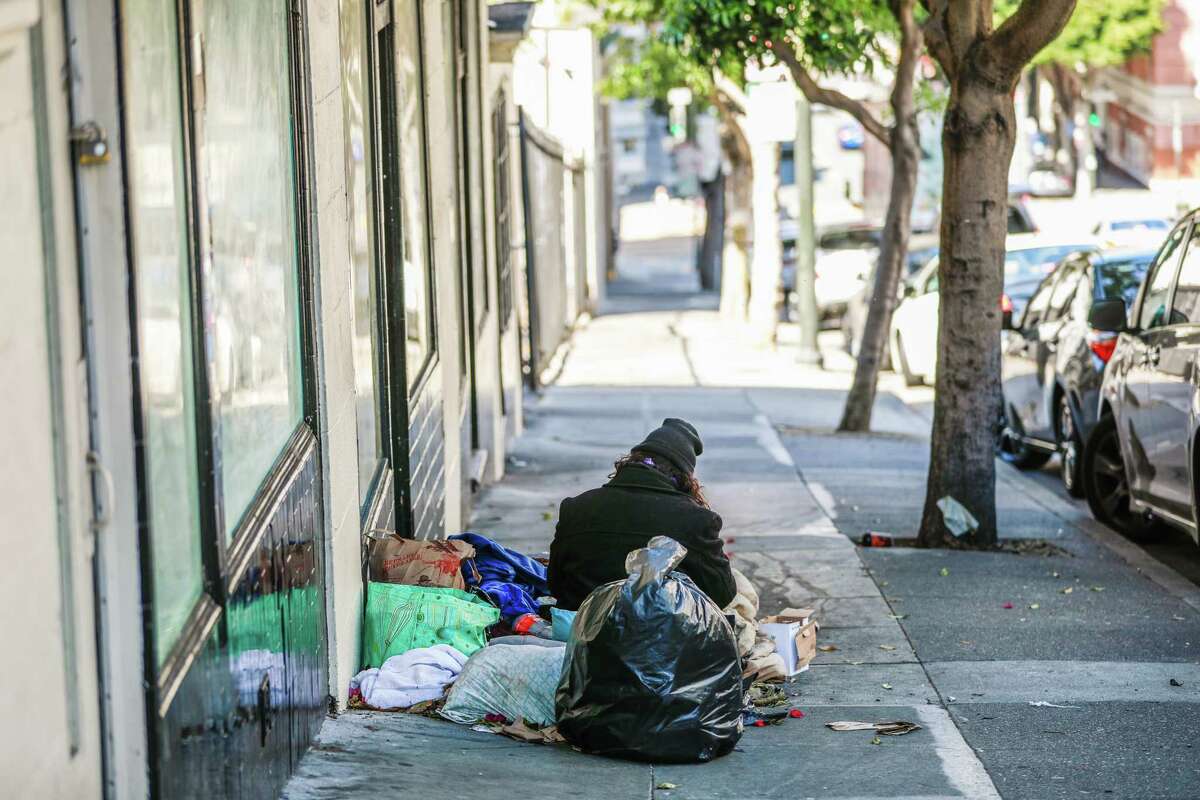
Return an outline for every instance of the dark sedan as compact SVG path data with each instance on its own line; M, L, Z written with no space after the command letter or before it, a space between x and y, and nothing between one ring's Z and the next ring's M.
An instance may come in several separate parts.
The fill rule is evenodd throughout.
M1000 445L1001 456L1020 468L1038 468L1056 453L1061 454L1063 483L1070 494L1082 497L1080 467L1084 441L1096 422L1099 393L1106 365L1113 353L1116 335L1093 329L1087 318L1094 302L1113 299L1131 302L1156 251L1132 250L1082 251L1065 259L1039 283L1017 325L1006 320L1002 359L1004 413Z
M1131 314L1126 315L1126 304L1116 298L1095 304L1089 317L1093 326L1117 335L1115 349L1102 385L1099 418L1084 452L1082 475L1089 505L1097 518L1135 536L1150 534L1164 521L1199 540L1197 525L1197 483L1200 478L1198 438L1200 425L1200 211L1190 212L1170 233L1147 272Z

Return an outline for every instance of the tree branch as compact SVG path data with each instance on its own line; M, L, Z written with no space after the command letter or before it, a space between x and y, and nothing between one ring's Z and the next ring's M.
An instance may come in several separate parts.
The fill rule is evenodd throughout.
M727 155L731 156L731 162L735 158L748 161L750 157L750 147L749 142L738 120L738 116L745 112L734 105L728 96L714 87L710 97L711 103L717 110L732 143L732 152L727 150Z
M819 85L800 62L790 43L780 42L772 49L788 67L797 86L811 103L819 103L845 111L855 118L865 130L886 146L891 147L890 129L874 116L863 102L853 99L839 91L825 88Z
M922 27L925 43L930 53L941 66L947 77L952 80L956 74L958 64L951 49L946 31L947 0L920 0L928 16Z
M749 105L748 98L742 89L719 69L713 68L713 82L718 92L725 97L729 105L735 109L736 113L746 115Z
M1076 0L1022 0L1019 6L984 43L979 56L979 67L986 77L998 83L1008 84L1016 80L1021 71L1040 50L1056 38L1067 24L1076 5Z
M904 113L911 113L913 106L914 78L917 63L923 42L922 31L916 22L914 12L915 0L890 0L890 8L900 28L900 51L895 74L891 99L891 105L897 115L896 125L906 124L908 120L902 120L898 117Z

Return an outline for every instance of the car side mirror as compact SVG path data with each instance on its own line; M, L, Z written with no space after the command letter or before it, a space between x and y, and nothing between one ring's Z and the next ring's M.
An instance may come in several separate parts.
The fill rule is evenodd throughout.
M1015 330L1013 319L1013 313L1011 309L1002 311L1002 330L1009 331Z
M1097 301L1092 305L1088 315L1088 323L1093 329L1104 332L1119 333L1127 331L1127 310L1124 300L1117 298Z

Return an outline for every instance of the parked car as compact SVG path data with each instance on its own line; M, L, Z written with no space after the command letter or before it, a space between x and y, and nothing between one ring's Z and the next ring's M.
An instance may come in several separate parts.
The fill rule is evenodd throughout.
M1092 327L1118 336L1100 391L1099 419L1086 443L1082 469L1084 489L1093 514L1099 519L1135 537L1152 535L1164 522L1184 531L1200 543L1197 525L1197 491L1200 480L1200 412L1200 374L1196 371L1200 350L1200 209L1194 210L1174 227L1157 253L1129 314L1124 299L1108 299L1095 303L1089 317Z
M935 373L937 344L938 306L938 258L929 261L904 288L905 296L894 313L889 337L892 364L904 377L908 385L931 383ZM1056 239L1042 234L1017 234L1007 237L1004 271L1004 294L998 299L1004 312L1018 317L1035 289L1058 262L1074 252L1095 249L1089 241Z
M1030 193L1037 197L1071 197L1074 193L1074 181L1072 176L1056 164L1044 164L1039 165L1029 172L1027 179L1027 183Z
M845 311L848 300L862 288L865 275L869 272L877 256L881 233L880 227L866 223L854 223L824 228L818 232L814 266L814 288L819 316L824 327L837 327ZM792 229L790 238L784 230L784 267L795 262L795 233Z
M1015 324L1006 314L1002 348L1002 376L1003 416L997 450L1003 459L1022 469L1040 468L1055 452L1061 455L1061 476L1069 495L1083 496L1080 474L1084 442L1096 422L1101 381L1115 345L1115 335L1093 329L1087 319L1093 303L1113 299L1131 302L1156 251L1150 250L1110 250L1085 252L1068 257L1039 285Z
M1115 247L1151 247L1156 248L1171 229L1171 222L1165 218L1149 216L1145 217L1135 216L1131 217L1120 217L1101 220L1093 230L1093 234L1104 246Z

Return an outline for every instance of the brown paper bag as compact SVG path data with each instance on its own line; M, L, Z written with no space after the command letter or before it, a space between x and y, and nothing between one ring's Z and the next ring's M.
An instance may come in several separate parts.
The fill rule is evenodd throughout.
M475 550L470 544L456 540L416 540L406 539L396 534L371 535L369 547L369 576L371 580L380 582L466 590L461 570L463 560L474 556Z

